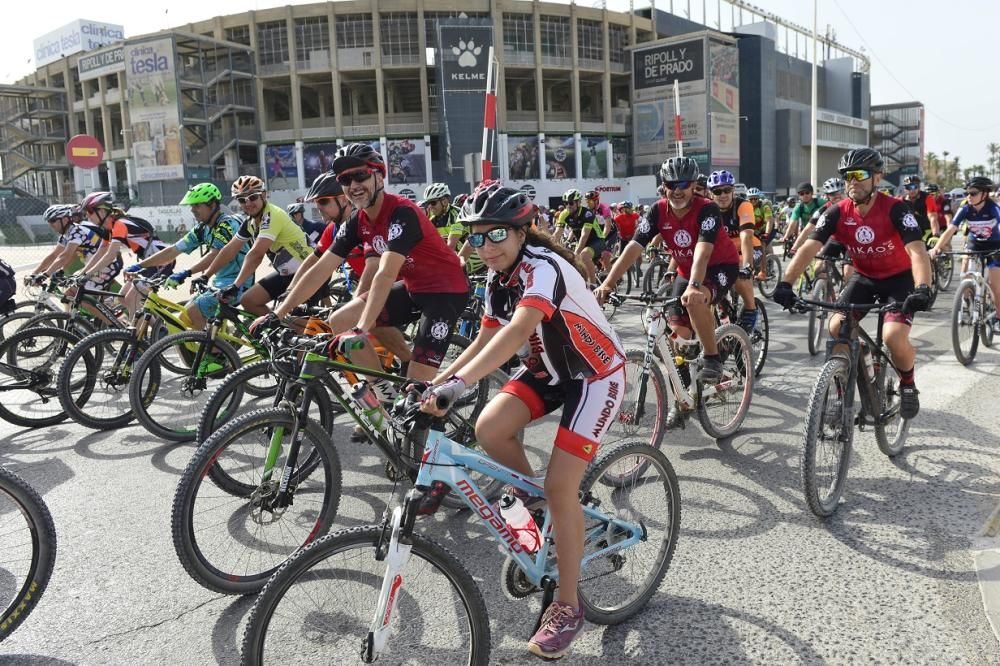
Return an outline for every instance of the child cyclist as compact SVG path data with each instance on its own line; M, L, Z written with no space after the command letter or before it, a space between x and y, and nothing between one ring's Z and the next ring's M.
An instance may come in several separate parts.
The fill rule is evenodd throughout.
M485 407L476 424L476 440L492 458L524 475L534 476L517 433L528 424L563 405L563 411L543 488L558 538L556 544L560 582L557 595L528 646L531 652L546 659L563 657L583 626L583 612L576 594L584 542L584 518L577 491L585 471L620 406L625 384L624 349L574 262L572 253L530 227L535 211L526 194L494 182L480 186L465 203L459 219L471 230L467 240L488 268L485 314L477 338L458 359L438 376L424 394L422 410L441 415L438 404L452 404L464 391L518 353L522 364L498 395ZM423 513L433 512L447 488L437 485L424 500ZM529 508L542 504L542 498L520 497Z

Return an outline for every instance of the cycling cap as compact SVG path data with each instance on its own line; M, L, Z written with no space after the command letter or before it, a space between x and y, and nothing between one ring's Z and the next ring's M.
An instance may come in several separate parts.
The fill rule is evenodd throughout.
M424 191L423 196L423 201L433 201L445 197L450 197L451 195L449 186L447 184L438 182L430 184Z
M318 175L314 180L304 199L308 203L322 197L331 197L343 195L343 187L337 182L335 172L331 171L327 171Z
M862 148L849 151L842 156L839 163L838 170L842 175L845 171L859 169L863 169L875 172L882 172L884 165L884 161L879 151L869 148Z
M708 189L712 189L723 186L731 186L735 184L735 179L732 173L726 170L719 171L714 171L708 176L707 185Z
M460 213L459 220L467 226L483 223L496 223L514 227L522 227L531 223L535 213L534 205L523 191L505 187L495 181L479 186L467 199Z
M687 157L675 157L667 159L661 166L660 171L661 181L666 182L689 181L697 181L700 174L700 170L697 163L694 159Z
M351 168L364 167L379 171L384 175L386 174L386 166L382 155L369 144L365 143L353 143L338 149L333 164L333 171L338 174Z
M266 187L263 181L258 177L249 175L245 175L240 177L232 184L231 193L233 197L243 196L255 193L260 193L266 191Z
M201 183L191 187L179 203L179 205L189 205L210 203L214 201L221 201L222 197L221 192L217 186L211 183Z

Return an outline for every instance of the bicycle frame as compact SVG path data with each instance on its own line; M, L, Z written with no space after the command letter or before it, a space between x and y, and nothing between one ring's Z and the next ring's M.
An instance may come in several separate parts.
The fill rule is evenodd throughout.
M402 573L409 559L410 549L407 542L415 521L417 503L433 482L442 482L452 488L499 542L507 555L513 559L529 581L538 588L549 589L559 579L555 559L551 555L553 547L551 514L547 507L540 532L543 537L538 551L533 554L527 553L504 520L485 498L479 487L465 470L470 470L501 481L534 497L542 493L541 480L525 477L486 456L477 453L451 440L441 431L432 427L429 432L414 488L407 493L404 505L395 507L385 523L391 527L390 538L376 558L387 560L386 570L365 648L366 655L371 659L383 650L390 636L392 615L399 590L404 584ZM593 560L633 546L645 538L644 526L616 518L590 505L585 496L582 506L585 518L597 519L600 523L585 533L584 540L588 543L613 530L613 537L605 547L584 555L581 561L581 571Z

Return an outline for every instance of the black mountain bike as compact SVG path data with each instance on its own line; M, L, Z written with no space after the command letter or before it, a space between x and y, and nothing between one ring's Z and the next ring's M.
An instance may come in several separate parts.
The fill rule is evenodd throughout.
M849 467L855 426L860 430L873 425L879 450L893 458L903 451L910 421L901 418L898 369L893 365L882 340L885 313L900 309L900 303L874 304L834 304L803 299L798 302L800 311L814 308L843 312L876 310L878 314L877 334L873 340L850 316L843 316L837 336L827 341L827 358L813 387L806 411L803 454L801 460L801 481L807 504L816 517L828 517L835 512L841 498ZM835 347L842 345L848 347L848 354L834 353ZM860 410L855 409L855 385L860 397Z

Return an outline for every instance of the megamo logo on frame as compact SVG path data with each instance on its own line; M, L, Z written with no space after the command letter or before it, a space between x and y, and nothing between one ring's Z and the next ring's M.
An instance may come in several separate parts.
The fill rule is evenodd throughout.
M79 19L60 28L34 40L35 65L39 67L57 60L65 56L89 50L124 40L124 27L119 25Z

